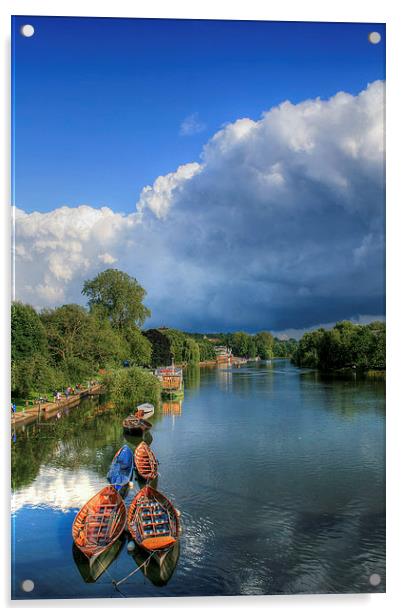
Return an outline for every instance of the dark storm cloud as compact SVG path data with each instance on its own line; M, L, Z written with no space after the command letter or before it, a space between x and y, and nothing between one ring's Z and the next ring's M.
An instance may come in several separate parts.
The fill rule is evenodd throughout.
M248 329L300 327L365 314L382 314L384 309L384 212L383 107L384 85L378 81L357 97L342 93L327 101L308 101L296 106L286 103L264 115L261 121L241 120L224 128L205 146L201 166L193 168L191 176L183 180L169 176L168 191L160 180L143 194L140 204L144 212L148 207L161 221L155 224L153 237L162 243L166 254L174 254L174 262L183 264L183 275L201 287L201 303L184 291L185 301L171 317L181 326L207 329L244 328Z
M264 114L259 121L243 119L224 127L205 145L200 163L188 163L143 189L134 215L123 216L108 209L73 208L77 232L72 234L69 215L59 209L47 214L19 215L17 248L21 264L20 295L38 294L38 286L53 300L60 291L69 300L83 277L111 264L136 276L148 291L148 303L153 311L152 324L167 324L189 330L274 329L303 328L340 319L384 312L384 163L383 136L384 84L376 81L358 96L340 93L328 101L310 100L296 105L286 102ZM46 245L46 261L39 265L32 254L44 251L43 242L32 242L33 229L44 231L57 245L57 257L53 255L51 245Z

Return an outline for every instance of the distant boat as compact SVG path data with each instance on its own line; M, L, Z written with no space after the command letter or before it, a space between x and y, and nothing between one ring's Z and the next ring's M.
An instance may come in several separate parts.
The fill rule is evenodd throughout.
M162 494L147 484L145 487L140 490L134 498L129 508L127 516L127 529L130 534L138 546L153 554L156 559L161 562L169 549L178 541L180 529L177 511L169 500Z
M118 450L113 459L107 475L108 481L119 491L128 484L131 479L133 471L133 453L131 449L128 445L125 445Z
M173 365L165 367L160 367L155 370L155 374L161 384L162 388L162 395L172 397L179 397L183 396L183 372L181 368L177 367Z
M151 423L143 419L139 419L132 415L130 415L123 420L123 429L127 434L136 435L141 435L152 427Z
M136 411L134 414L135 417L142 419L147 419L153 415L154 413L154 406L149 403L145 403L138 406L137 407Z
M156 478L158 473L158 464L155 455L149 446L143 441L136 447L134 455L136 469L138 473L143 479L147 480L152 480Z
M120 495L113 486L106 486L86 503L77 514L73 523L72 530L73 539L75 544L82 553L90 559L94 559L100 556L104 552L109 549L122 533L126 524L126 509L123 501Z

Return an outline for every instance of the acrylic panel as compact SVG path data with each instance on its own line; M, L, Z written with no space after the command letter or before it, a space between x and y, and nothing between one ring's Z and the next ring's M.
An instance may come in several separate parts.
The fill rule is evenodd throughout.
M13 298L11 314L12 599L35 599L385 592L385 179L384 174L385 24L44 17L17 16L12 19Z

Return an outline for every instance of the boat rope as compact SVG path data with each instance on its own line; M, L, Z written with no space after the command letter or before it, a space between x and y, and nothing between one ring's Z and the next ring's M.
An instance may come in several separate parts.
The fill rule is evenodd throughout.
M118 581L113 580L113 584L116 588L136 573L149 562L155 551L154 551L152 552L151 552L147 559L139 566L126 576L120 580Z

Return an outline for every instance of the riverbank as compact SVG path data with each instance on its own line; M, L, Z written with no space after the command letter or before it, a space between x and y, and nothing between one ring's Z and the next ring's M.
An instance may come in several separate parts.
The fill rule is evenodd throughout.
M15 429L34 423L41 420L45 420L45 421L54 417L62 410L68 408L72 408L78 405L83 398L94 395L99 395L102 390L101 384L97 384L81 391L79 393L65 397L56 402L43 402L36 405L13 414L11 418L11 427Z

